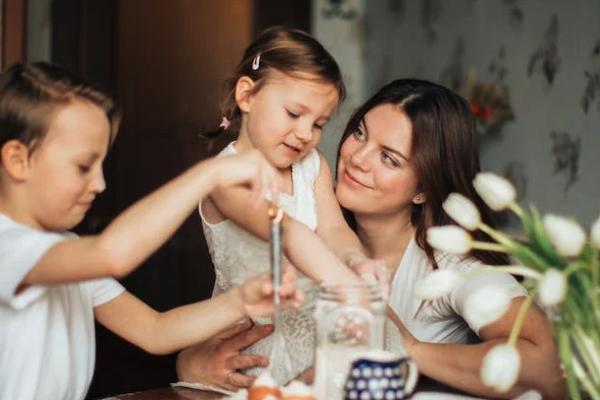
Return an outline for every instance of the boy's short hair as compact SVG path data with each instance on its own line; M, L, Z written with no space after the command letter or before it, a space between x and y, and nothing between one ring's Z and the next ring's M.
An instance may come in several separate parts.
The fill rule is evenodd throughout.
M15 64L0 74L0 148L7 142L11 140L17 140L27 146L32 151L38 146L48 131L53 117L60 108L76 100L88 101L102 109L108 118L110 126L110 143L112 143L117 133L121 115L119 108L110 96L76 76L55 65L42 62L30 64Z

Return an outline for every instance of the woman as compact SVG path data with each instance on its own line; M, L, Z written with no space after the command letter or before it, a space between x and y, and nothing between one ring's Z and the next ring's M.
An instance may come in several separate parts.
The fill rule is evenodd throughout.
M513 397L527 389L536 389L546 398L562 398L564 390L558 358L549 324L539 309L533 308L528 311L517 345L522 361L519 379L510 392L501 394L485 386L479 376L482 358L491 347L507 340L525 292L510 275L495 272L474 274L448 295L438 300L426 302L418 300L413 293L416 282L437 268L450 268L463 271L477 268L483 264L494 265L509 263L502 253L474 252L464 259L435 251L425 240L427 228L453 223L443 210L442 203L450 193L457 192L472 200L482 212L483 221L493 226L491 211L474 192L472 182L479 169L474 121L466 101L448 89L426 81L405 79L392 82L384 87L354 113L343 135L338 152L336 196L345 212L349 224L355 229L369 258L385 260L392 278L388 312L398 329L408 353L416 362L421 373L436 380L480 396L504 396ZM512 296L509 310L498 320L483 326L465 317L463 312L466 297L470 292L487 285L502 285ZM479 233L474 233L478 240L488 240ZM479 334L474 345L472 332Z
M388 313L394 322L408 352L417 363L421 373L446 384L476 395L488 397L512 397L530 388L540 391L545 398L564 398L564 390L558 358L549 324L539 309L533 308L528 312L517 344L522 360L521 373L515 386L509 393L498 393L483 385L479 376L482 358L493 345L506 341L525 292L511 276L502 273L479 274L449 296L429 303L416 300L413 293L414 284L436 268L472 269L484 264L505 264L509 261L501 253L475 252L467 259L436 253L425 241L427 227L453 223L442 209L442 203L451 192L458 192L472 200L481 211L483 221L493 226L492 213L476 194L471 183L479 169L474 120L464 99L444 87L429 82L416 80L397 80L385 86L354 113L339 144L336 195L352 228L357 232L369 258L385 260L392 278ZM264 364L267 360L239 354L240 349L270 332L268 327L249 329L250 324L227 332L223 338L204 343L181 353L178 362L179 378L199 381L231 389L251 384L252 378L240 374L238 369L254 364ZM475 288L499 284L505 286L513 296L509 311L500 319L483 327L463 319L462 312L465 296ZM477 240L487 240L476 233ZM209 369L203 365L218 366Z

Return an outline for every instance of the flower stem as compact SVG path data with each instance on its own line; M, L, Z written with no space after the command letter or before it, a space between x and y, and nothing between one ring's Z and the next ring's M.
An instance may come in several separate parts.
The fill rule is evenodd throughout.
M508 236L500 232L495 230L483 222L479 224L479 229L488 235L497 242L505 246L506 246L507 250L513 247L514 243Z
M567 390L569 394L568 399L581 400L576 378L573 367L573 360L570 346L569 337L563 322L558 322L556 326L558 338L559 350L560 357L564 367L566 375Z
M499 244L486 242L474 241L470 244L473 249L492 251L506 253L508 249L504 246Z
M521 305L514 323L509 336L508 343L510 345L515 345L519 334L523 324L526 313L530 306L532 302L535 295L535 291L529 294L525 300Z
M509 202L508 208L510 209L521 219L523 218L524 212L522 208L515 202L511 202L510 204Z
M542 275L537 271L533 269L526 266L520 265L493 265L495 266L483 267L484 270L492 272L505 272L514 275L522 276L528 278L536 279L537 280L541 279Z

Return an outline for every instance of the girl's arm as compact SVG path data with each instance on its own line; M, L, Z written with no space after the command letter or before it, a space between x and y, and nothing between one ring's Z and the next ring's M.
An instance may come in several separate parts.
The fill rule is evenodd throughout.
M328 247L315 233L302 223L285 214L282 221L282 247L289 260L309 277L318 282L345 283L356 283L359 279ZM263 200L255 209L248 211L247 200L250 189L242 187L218 187L210 195L211 203L223 217L232 221L242 228L266 241L270 239L270 220L268 216L268 210L272 203Z
M96 307L94 311L96 319L107 328L130 342L152 354L167 354L206 340L246 316L255 317L273 313L272 288L269 274L262 274L209 300L179 307L162 313L157 312L126 291L111 301ZM282 306L299 306L302 298L300 293L295 290L295 275L292 268L287 268L284 274L281 292Z
M357 235L353 232L344 219L341 209L334 192L334 187L331 172L326 159L319 152L320 162L320 171L315 183L315 195L317 207L317 214L319 223L317 231L319 236L334 250L339 258L352 268L354 268L360 263L367 259Z
M253 193L248 188L243 199L246 210L259 199L263 187L274 181L274 170L257 150L243 155L215 158L199 163L146 197L134 204L121 214L99 235L71 239L60 242L47 251L25 277L23 284L49 284L82 280L108 276L121 277L129 273L165 242L175 231L197 205L199 200L216 187L221 186L239 185L245 183L252 187Z
M521 297L512 300L508 311L498 320L480 329L481 344L443 344L420 342L410 334L393 310L388 306L388 314L398 328L408 353L416 362L420 372L438 381L479 396L499 398L513 398L527 390L535 389L541 393L544 399L564 399L564 385L557 352L551 329L547 320L537 307L531 307L527 313L516 345L521 358L521 365L518 380L512 389L505 393L500 393L488 387L481 381L480 372L483 357L492 347L506 342L521 304L525 299Z

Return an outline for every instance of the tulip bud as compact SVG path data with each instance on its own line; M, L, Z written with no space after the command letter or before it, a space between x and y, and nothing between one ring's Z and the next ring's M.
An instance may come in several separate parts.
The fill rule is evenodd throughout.
M560 254L567 257L578 255L584 246L586 239L586 235L583 229L575 222L566 218L552 214L544 215L543 224L549 239L558 252Z
M450 254L462 255L468 253L471 248L471 236L463 229L457 226L443 226L439 227L432 227L427 230L427 242L434 248Z
M459 274L453 270L445 269L441 270L439 269L432 272L415 284L415 294L417 298L428 300L433 300L444 296L449 293L460 280Z
M598 217L598 218L593 224L591 230L591 238L592 244L598 248L600 248L600 217Z
M511 299L505 288L497 285L487 285L470 294L466 300L465 305L465 319L471 324L482 327L500 318L506 312L509 307Z
M513 185L506 179L492 173L478 173L473 181L473 185L478 194L491 209L495 211L500 211L506 208L511 203L515 201L516 195L516 191Z
M520 357L516 348L512 345L504 344L493 347L484 357L482 361L482 367L480 373L482 381L488 386L500 392L506 392L514 385L518 377L520 366Z
M538 285L539 299L542 304L548 306L555 306L564 300L567 290L567 283L564 274L555 268L551 268L546 271L543 276Z
M481 221L480 215L478 210L471 200L461 194L455 193L451 193L443 203L443 208L448 215L455 221L464 228L470 230L474 230L477 228Z

